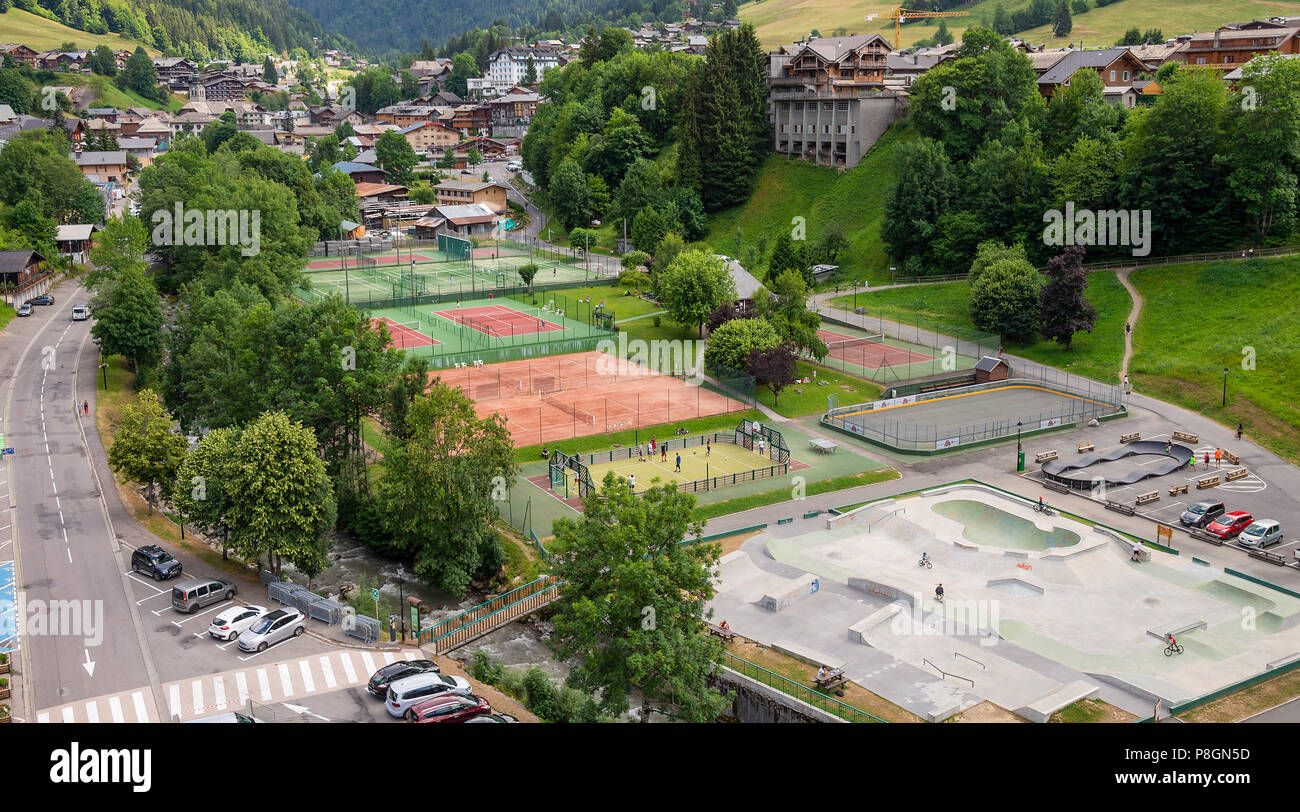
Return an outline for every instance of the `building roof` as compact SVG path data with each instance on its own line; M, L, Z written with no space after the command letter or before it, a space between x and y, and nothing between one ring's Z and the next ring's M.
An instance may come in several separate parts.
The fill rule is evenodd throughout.
M155 149L157 146L157 139L150 137L129 137L117 139L117 144L120 149L128 151L131 150L140 150Z
M1141 61L1150 66L1157 66L1169 60L1174 53L1186 47L1186 42L1177 41L1170 43L1159 43L1127 46L1131 53Z
M0 274L18 274L23 272L33 259L41 262L46 258L37 252L25 249L20 250L0 251Z
M355 193L358 198L369 197L385 194L393 193L399 190L403 191L407 191L407 187L400 185L387 184L368 182L360 182L355 184Z
M504 184L494 181L485 182L477 181L445 180L434 186L435 190L440 189L475 192L490 187L495 187L506 188Z
M887 41L877 33L866 35L852 35L837 37L820 37L804 42L785 46L782 50L794 57L809 50L828 62L838 62L868 44L877 40L888 49L892 50Z
M990 356L983 356L977 363L975 367L976 371L989 372L1000 366L1007 366L1006 362L1002 359Z
M1071 51L1045 71L1037 80L1039 84L1054 85L1064 84L1078 71L1085 68L1102 69L1126 55L1130 55L1127 48L1115 47L1104 49Z
M373 172L377 171L382 172L383 170L378 167L373 165L350 161L341 161L334 164L332 168L336 171L342 172L346 174L351 174L355 172Z
M1073 48L1058 48L1027 52L1026 55L1036 73L1041 74L1052 67L1069 54L1074 53Z
M956 47L956 43L941 47L916 49L910 53L902 53L894 52L887 55L886 60L887 68L892 72L923 72L945 60L953 57Z
M56 226L56 242L78 241L82 241L90 239L94 231L99 229L99 226L92 224L69 224Z
M0 104L0 122L6 123L15 120L15 113L9 104Z
M473 204L441 205L435 207L436 213L456 225L484 222L495 222L500 216L485 204L474 203Z
M80 153L74 153L72 157L76 166L113 166L126 164L126 153L122 150L114 150L110 151L84 151Z

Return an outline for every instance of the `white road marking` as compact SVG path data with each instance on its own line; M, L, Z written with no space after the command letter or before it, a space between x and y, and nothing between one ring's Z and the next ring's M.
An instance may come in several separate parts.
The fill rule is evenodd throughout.
M282 663L277 666L284 698L290 697L294 696L293 686L290 673L287 664Z
M113 722L119 724L124 722L124 717L120 697L114 696L109 698L108 702Z
M150 721L148 715L142 692L137 691L132 693L132 700L138 722L143 723Z
M371 675L378 670L369 652L362 652L361 655L363 666L367 675Z
M309 660L303 660L299 663L302 676L305 693L310 694L315 692L315 684L313 675L311 671Z
M227 706L224 679L220 676L215 676L213 682L214 699L217 710L224 710Z
M64 723L75 723L75 718L73 710L71 706L67 706L62 709L62 717Z
M85 703L87 718L89 723L96 724L100 722L97 702L93 701Z
M338 654L343 667L346 680L349 684L354 684L360 680L354 669L350 653L345 651Z
M191 683L193 706L193 712L196 716L203 711L203 686L201 680L193 680Z
M181 711L180 708L181 698L179 685L174 684L169 687L169 704L171 717L179 717Z
M264 702L269 702L272 698L268 676L265 668L257 669L257 674L261 699Z
M330 661L329 656L322 656L319 659L321 669L326 687L330 689L336 688L337 684Z
M237 696L238 695L238 703L242 706L246 705L250 696L248 691L245 673L241 671L235 675Z
M385 665L390 665L396 662L396 657L392 653L386 652L383 655L385 661Z
M37 715L37 723L42 724L48 724L50 721L50 717L48 712L43 712Z

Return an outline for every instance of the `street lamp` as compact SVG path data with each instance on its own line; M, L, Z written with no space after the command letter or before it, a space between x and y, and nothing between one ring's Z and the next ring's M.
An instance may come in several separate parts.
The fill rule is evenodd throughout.
M398 564L399 586L399 612L403 612L405 604L404 595L404 571L402 565ZM400 627L402 630L402 641L405 641L406 634L405 619L400 617Z
M1022 453L1021 436L1022 422L1018 420L1017 425L1017 449L1018 455Z
M1229 368L1225 366L1223 369L1223 374L1224 378L1223 383L1223 396L1221 406L1226 407L1226 392Z

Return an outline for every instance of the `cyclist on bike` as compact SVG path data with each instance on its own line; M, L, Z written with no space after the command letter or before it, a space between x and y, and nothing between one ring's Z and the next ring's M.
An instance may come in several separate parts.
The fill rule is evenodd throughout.
M1171 632L1166 634L1168 646L1172 648L1177 646L1176 640Z
M936 588L935 592L936 598L939 602L943 602L944 592L943 586L940 582Z
M929 563L928 553L923 552L922 556L919 563L920 566L924 566Z

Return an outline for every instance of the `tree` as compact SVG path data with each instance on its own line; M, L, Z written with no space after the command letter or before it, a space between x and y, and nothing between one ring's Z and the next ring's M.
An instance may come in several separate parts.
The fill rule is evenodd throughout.
M138 46L128 59L124 68L117 78L117 82L122 86L134 91L148 99L159 101L164 101L167 97L166 91L159 85L156 68L148 54L142 46Z
M188 453L178 468L172 502L182 516L182 521L191 525L204 534L218 537L221 541L223 560L228 558L229 539L232 528L227 519L230 502L226 490L231 474L230 468L240 437L240 430L232 427L212 430L202 437L197 447Z
M1069 0L1058 0L1055 14L1052 23L1054 36L1061 37L1067 37L1071 31L1073 26Z
M101 44L95 48L90 57L89 62L93 73L110 77L117 75L117 66L116 57L112 50L107 45Z
M645 208L634 217L630 234L633 247L640 251L655 254L660 244L668 232L668 224L663 214L654 208Z
M57 222L44 214L41 196L37 193L4 211L2 220L5 227L20 234L32 246L50 247L54 245L57 234Z
M628 693L635 688L671 716L693 722L713 721L725 706L726 699L708 682L721 657L721 646L702 632L701 620L714 593L712 573L721 552L715 544L681 544L684 538L701 533L702 526L689 520L695 497L678 492L673 484L652 487L636 495L627 481L608 473L599 492L588 495L580 519L561 518L555 522L556 547L564 551L557 556L556 573L562 585L555 606L553 645L559 658L576 658L579 665L570 672L570 683L600 697L601 711L615 716L628 710Z
M590 214L595 219L604 219L611 203L609 189L604 179L597 175L587 174L586 176L588 191ZM485 172L485 180L488 173Z
M462 98L468 96L468 79L480 76L481 72L472 54L465 52L460 52L453 57L451 73L446 83L446 89Z
M94 237L94 243L89 253L92 266L86 281L87 287L101 294L125 274L132 271L145 272L143 256L148 247L148 238L143 224L138 217L124 216L109 219L103 228Z
M278 575L286 562L313 578L326 566L327 535L337 517L337 506L329 478L318 452L317 439L311 430L279 411L264 413L243 429L229 462L227 523L231 526L230 544L244 559L263 561Z
M779 345L766 350L752 349L746 361L745 371L754 377L760 385L766 385L773 394L774 405L778 403L780 391L795 381L796 358L792 348L787 345Z
M174 422L164 408L158 395L150 388L141 391L134 402L128 401L123 406L113 443L108 452L108 465L117 473L131 482L144 487L146 500L152 512L156 504L170 495L177 471L185 456L187 442L184 436L172 430Z
M723 303L736 299L736 287L726 266L720 258L701 250L690 250L680 253L659 279L658 286L670 318L685 327L698 326L702 336L704 320Z
M1252 59L1244 68L1239 96L1229 108L1228 117L1232 135L1229 142L1227 183L1252 229L1252 239L1261 242L1274 235L1292 234L1297 220L1298 174L1300 170L1300 71L1294 60L1269 53Z
M1009 246L995 240L987 240L979 244L976 249L974 258L969 269L968 281L973 285L988 267L1001 260L1008 260L1019 263L1029 264L1025 248L1019 243Z
M1136 25L1126 30L1125 34L1116 44L1117 47L1135 46L1142 44L1141 31Z
M951 44L955 39L947 27L945 18L940 20L939 26L934 37L935 45L941 46Z
M97 298L95 311L96 321L91 332L104 355L123 355L127 360L132 372L138 372L143 367L152 367L160 360L163 346L163 316L158 294L153 283L144 273L142 267L129 267L123 271L105 295Z
M310 163L313 171L319 171L323 168L330 168L342 159L339 144L339 139L334 133L319 138L312 149Z
M767 279L771 280L787 271L794 271L806 277L810 276L810 266L811 262L807 245L805 241L795 241L788 230L782 229L775 239L771 257L768 264Z
M754 309L759 317L767 320L781 338L783 344L787 345L794 351L804 352L820 359L826 355L827 347L817 334L821 324L821 317L817 311L809 308L808 302L811 292L804 275L795 270L787 270L772 278L766 287L759 290L754 297Z
M1002 2L998 2L995 8L992 27L995 32L1001 35L1009 35L1015 33L1015 27L1010 15Z
M525 71L522 83L526 86L535 86L538 82L538 75L535 60L531 52L527 58Z
M1090 9L1089 0L1071 0L1071 10L1074 15L1077 15L1085 13Z
M392 173L403 184L409 183L413 178L413 169L420 160L407 139L397 131L389 130L381 135L375 142L376 158L381 168Z
M657 280L667 269L686 248L685 242L680 235L674 232L669 232L662 239L656 249L651 270Z
M533 281L539 269L536 263L528 263L517 268L517 272L523 284L531 289Z
M648 267L652 258L650 254L644 251L632 250L624 254L620 259L620 263L623 268L629 270L634 270L639 267Z
M458 390L438 382L412 403L405 422L410 437L395 440L384 455L385 476L376 485L376 499L394 552L414 562L415 572L427 583L457 595L463 595L474 577L494 571L502 561L493 524L497 516L493 499L502 499L516 475L511 439L501 416L476 417L473 403Z
M264 58L262 77L263 81L273 86L279 84L279 75L269 54Z
M592 242L598 239L598 234L594 229L582 228L572 228L569 234L569 247L575 249L587 252Z
M719 366L729 370L743 370L751 352L755 350L765 351L781 344L781 337L766 319L758 318L728 320L710 334L705 353L705 361L710 368Z
M843 229L839 222L831 222L826 225L814 251L816 261L820 264L835 264L841 251L847 251L850 245Z
M548 194L557 217L567 230L587 224L591 219L589 205L590 193L585 176L577 163L571 159L565 159L551 178Z
M942 145L930 139L921 139L914 142L901 144L896 153L896 181L886 194L881 236L895 258L919 257L922 261L929 256L932 241L936 235L939 218L945 213L955 196L956 182L948 158Z
M1039 324L1040 294L1040 278L1038 272L1027 262L999 260L988 267L971 286L969 305L973 323L980 329L1012 339L1023 340L1035 332Z
M1098 313L1086 297L1087 273L1082 264L1087 249L1081 246L1068 246L1060 255L1050 258L1046 272L1049 282L1043 287L1041 295L1042 335L1062 345L1069 352L1074 334L1080 331L1092 332Z
M468 151L466 157L467 164L471 166L475 166L482 163L482 154L476 146L471 146Z

